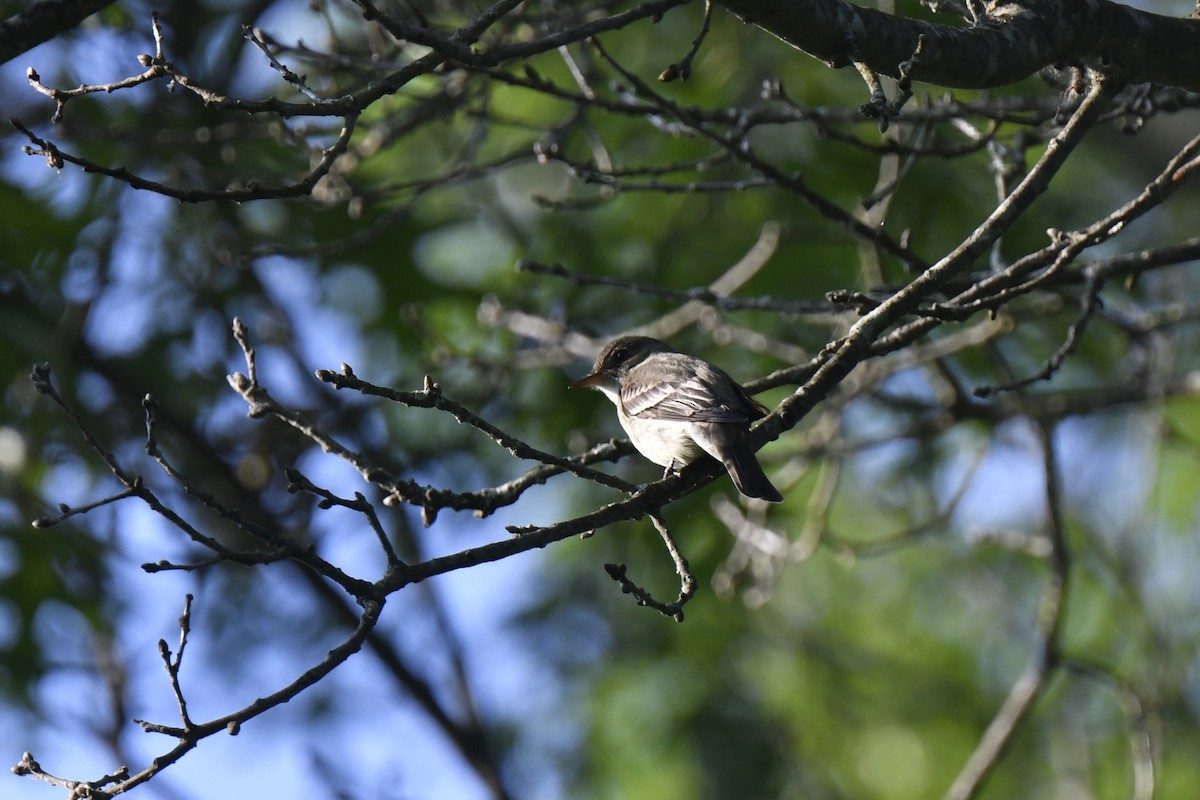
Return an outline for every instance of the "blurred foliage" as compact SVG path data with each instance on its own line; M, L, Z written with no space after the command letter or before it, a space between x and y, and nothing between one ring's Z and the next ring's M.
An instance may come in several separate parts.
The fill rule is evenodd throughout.
M270 391L400 475L468 491L514 478L527 466L450 416L333 392L310 376L345 361L370 382L415 390L428 373L454 399L538 448L565 454L619 433L611 407L596 395L570 396L564 387L586 367L512 321L521 314L550 330L605 338L673 310L677 300L518 272L517 259L562 263L574 272L682 289L709 285L746 254L768 222L782 226L777 252L740 294L820 302L831 290L871 291L912 278L894 259L874 260L843 228L778 186L681 192L686 181L749 181L746 168L725 158L698 172L632 178L616 188L589 183L534 148L554 143L565 160L632 170L699 160L714 146L667 120L566 102L482 71L446 70L414 81L364 112L349 150L309 199L181 203L67 166L55 171L21 152L25 137L4 133L0 188L0 690L7 702L46 716L38 694L59 670L88 668L89 648L50 634L67 609L93 636L122 638L139 583L166 578L136 572L142 562L196 560L196 550L146 515L110 508L39 532L29 522L113 492L112 478L63 415L30 387L30 364L50 361L58 388L113 453L183 506L187 500L143 455L143 395L158 399L163 447L184 475L248 517L329 549L348 546L307 495L286 493L285 467L316 468L345 495L364 488L282 424L251 421L223 377L243 365L227 329L234 315L248 323ZM735 537L717 510L734 492L724 479L665 510L701 587L681 626L633 604L600 568L619 561L658 597L672 598L678 581L646 520L555 545L505 601L519 610L500 634L529 651L564 702L524 707L518 697L483 721L514 796L597 798L925 798L948 787L1030 657L1047 563L1020 550L1046 536L1044 481L1029 423L999 399L974 418L946 420L939 371L967 389L1035 372L1060 344L1078 310L1078 286L1006 307L1007 332L941 360L896 371L862 394L838 394L761 455L788 498ZM978 797L1123 797L1133 784L1129 740L1149 731L1161 798L1187 797L1200 782L1197 679L1200 599L1195 587L1200 400L1186 395L1069 418L1056 429L1072 558L1062 656L1097 670L1060 669ZM63 123L50 126L51 103L22 86L25 66L35 65L47 86L107 81L138 71L136 53L152 51L147 9L118 7L6 67L1 86L19 118L68 152L181 188L298 181L339 132L339 119L230 115L160 82L70 102ZM242 96L297 97L237 31L253 23L277 39L346 53L336 65L292 51L280 55L326 97L353 91L414 54L369 30L349 5L280 3L159 3L170 57L205 85ZM209 669L263 692L247 665L264 652L289 675L306 669L344 619L296 569L215 567L172 578L204 597ZM1105 290L1110 316L1093 324L1065 368L1021 398L1170 378L1197 368L1194 319L1134 336L1125 321L1172 307L1200 290L1187 264ZM867 95L852 71L832 71L719 10L687 82L656 87L676 104L703 110L761 106L764 80L779 81L797 105L851 112ZM1197 127L1194 111L1154 118L1134 137L1098 127L1048 193L1002 242L1008 260L1045 245L1047 228L1078 228L1129 200ZM956 245L997 205L990 156L984 147L965 157L916 159L891 200L885 229L931 263ZM671 341L749 380L812 355L846 328L845 316L708 311ZM880 178L880 157L798 121L755 128L754 151L842 207L854 209ZM615 61L647 82L687 52L704 10L695 4L600 37ZM501 523L448 514L427 531L401 510L383 514L403 553L427 555L506 536ZM440 634L412 635L441 589L436 578L388 630L440 695L453 694ZM605 98L622 98L624 81L587 45L528 59L535 74L575 90L575 69ZM504 520L545 523L614 499L611 491L558 476ZM1193 235L1197 190L1187 186L1113 253ZM956 93L962 103L1012 95L1053 113L1056 90L1033 78L1002 91ZM488 651L462 640L470 682L488 683ZM415 3L445 27L472 13L453 2ZM240 532L209 512L190 511L210 534L234 543ZM629 458L613 469L636 482L657 478L657 467ZM870 120L840 126L865 142L884 141ZM335 725L340 703L322 696L318 724ZM930 136L962 145L961 132L937 121ZM999 142L1044 128L1003 122ZM923 86L912 107L930 108L941 90ZM410 702L397 687L377 699L380 705ZM975 320L938 331L934 340L970 329ZM545 740L566 725L571 746Z

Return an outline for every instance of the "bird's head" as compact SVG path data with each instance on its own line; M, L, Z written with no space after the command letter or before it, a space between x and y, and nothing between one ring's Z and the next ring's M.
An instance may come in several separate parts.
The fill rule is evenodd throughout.
M675 352L664 342L649 337L639 336L625 336L612 341L601 350L589 374L570 384L569 388L618 388L628 372L654 353Z

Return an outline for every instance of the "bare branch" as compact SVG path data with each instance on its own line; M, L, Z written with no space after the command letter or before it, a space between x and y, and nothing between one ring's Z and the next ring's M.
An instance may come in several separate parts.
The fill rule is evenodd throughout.
M36 0L14 15L0 22L0 63L6 62L20 54L77 26L88 17L112 4L114 0Z
M1150 82L1200 90L1200 26L1195 19L1176 19L1145 12L1111 0L1047 0L990 4L992 11L984 20L974 13L976 24L965 28L908 19L838 0L720 0L721 6L836 69L860 61L879 73L900 77L900 65L915 50L919 37L926 40L926 55L912 70L912 79L947 87L982 88L1011 84L1048 66L1064 63L1115 65L1131 83Z
M112 774L104 776L98 780L85 782L60 778L45 771L29 752L25 752L20 762L11 768L11 772L17 776L29 776L53 786L68 789L75 796L87 796L78 794L81 790L90 793L94 791L103 792L105 786L120 783L128 779L128 768L122 767Z
M559 469L630 494L636 491L636 487L623 480L591 469L575 461L538 450L480 417L444 395L440 387L427 376L422 390L418 392L405 392L375 385L358 378L348 366L344 365L341 373L325 370L317 370L317 378L336 387L354 390L366 395L382 397L407 406L419 408L435 408L449 413L458 421L476 428L486 434L517 458L536 460ZM397 493L398 497L409 503L413 500L403 493Z
M710 29L713 7L712 0L705 0L705 8L702 26L698 34L693 40L689 51L681 61L670 65L659 75L659 81L668 82L678 79L685 81L690 77L692 63Z
M1066 127L1050 142L1038 163L1015 190L957 247L906 286L858 320L843 339L831 343L819 358L820 366L797 392L787 399L751 435L762 441L768 441L794 426L808 410L870 353L871 346L887 326L898 320L915 306L922 297L938 288L984 253L990 245L1045 189L1098 116L1109 90L1098 77L1084 102L1078 107Z
M320 180L328 174L335 162L347 149L357 121L357 113L345 116L344 124L334 143L320 152L320 157L315 167L303 178L296 182L272 187L261 186L250 180L244 188L234 188L219 190L179 188L142 177L132 173L123 167L111 168L63 151L53 142L40 137L18 120L12 118L11 123L33 143L23 149L27 155L44 157L52 168L59 169L67 162L80 167L84 172L104 175L128 184L135 189L152 191L184 202L195 203L218 200L234 202L301 197L310 195Z
M248 26L243 26L243 37L260 49L267 58L272 67L282 76L284 80L291 84L304 96L316 102L320 101L321 97L306 84L303 76L298 75L277 60L263 32L257 29L253 29Z
M852 234L879 247L883 251L895 257L914 271L925 269L926 263L882 230L870 228L844 209L811 187L802 175L785 173L772 164L756 155L743 134L736 131L732 134L713 130L704 120L695 118L688 110L655 90L638 76L621 66L603 47L598 40L592 39L592 44L600 54L635 90L639 97L649 100L664 114L686 125L691 129L725 149L729 155L803 200L823 216L841 226Z
M243 708L207 722L175 727L139 720L134 720L146 731L175 737L180 741L172 750L154 759L152 763L141 771L120 782L112 793L125 792L149 780L197 746L203 739L223 731L233 735L238 733L242 724L279 705L287 702L317 682L359 650L370 633L375 627L383 607L382 600L365 602L358 626L349 637L329 650L324 659L304 672L290 683L276 691L258 699Z
M647 591L628 578L626 564L605 563L605 569L609 576L620 584L623 592L633 595L639 605L652 608L678 622L684 622L683 606L695 595L696 581L691 572L687 561L680 553L669 530L658 515L651 514L650 517L663 540L672 559L681 582L679 594L675 602L665 603L657 600Z
M1051 355L1042 368L1030 376L1006 383L992 386L981 386L974 389L976 396L985 397L1000 391L1011 391L1031 385L1039 381L1049 380L1059 369L1067 358L1076 350L1082 340L1082 336L1087 326L1102 305L1100 295L1104 282L1096 270L1090 270L1088 282L1081 300L1079 313L1068 329L1065 339L1058 349Z
M159 651L164 663L177 704L183 729L188 732L193 726L187 710L187 704L179 680L179 674L185 649L190 631L191 609L193 598L192 594L186 594L184 609L179 619L180 633L180 638L177 652L172 656L165 640L159 639Z
M1070 571L1070 558L1061 503L1061 489L1051 427L1042 424L1037 426L1043 457L1050 553L1048 560L1050 570L1042 596L1038 616L1037 634L1032 661L1013 686L1005 700L989 724L975 749L944 796L944 800L968 800L976 795L986 778L995 768L1018 726L1027 718L1035 702L1041 695L1051 674L1060 667L1060 634Z
M715 293L710 286L678 290L647 283L603 276L587 275L572 271L558 263L546 265L527 259L522 259L517 266L519 270L536 274L559 278L577 285L596 285L618 288L637 294L672 299L685 303L693 301L725 311L758 310L779 312L784 314L797 315L832 312L843 308L843 304L830 302L789 300L767 297L740 298Z

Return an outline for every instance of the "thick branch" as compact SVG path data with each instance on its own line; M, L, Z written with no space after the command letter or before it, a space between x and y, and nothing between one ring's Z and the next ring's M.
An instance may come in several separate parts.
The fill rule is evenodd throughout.
M0 63L4 63L42 43L78 25L90 15L112 4L114 0L40 0L19 13L0 23Z
M986 88L1011 84L1049 66L1066 63L1115 66L1129 83L1152 82L1200 91L1200 20L1172 18L1141 11L1107 0L1039 0L1035 2L992 0L983 23L973 27L954 27L899 17L839 0L720 0L720 4L743 20L757 26L837 69L859 62L880 73L899 77L899 64L911 58L919 37L924 37L923 55L910 71L913 79L945 87Z

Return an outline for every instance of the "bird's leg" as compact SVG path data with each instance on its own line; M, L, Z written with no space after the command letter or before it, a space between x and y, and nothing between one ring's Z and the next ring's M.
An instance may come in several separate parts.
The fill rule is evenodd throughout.
M662 480L667 478L680 475L682 468L687 464L679 463L677 459L665 467Z

